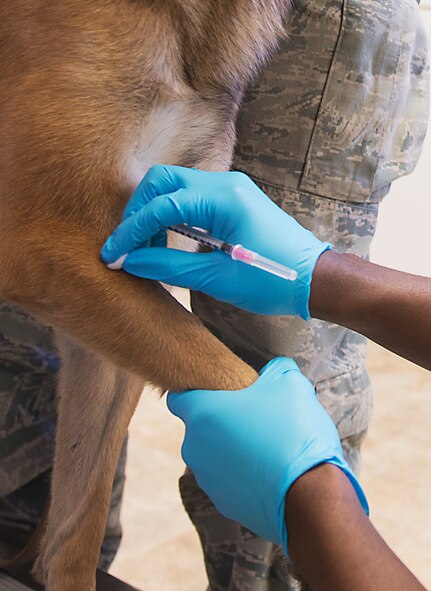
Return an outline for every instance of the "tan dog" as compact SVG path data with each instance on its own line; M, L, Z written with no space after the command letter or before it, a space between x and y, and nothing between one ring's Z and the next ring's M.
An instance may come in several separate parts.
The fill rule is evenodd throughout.
M49 523L35 571L49 591L94 591L95 570L105 526L113 475L123 439L145 381L163 390L192 388L235 389L247 386L257 377L254 371L237 358L157 284L106 270L99 257L101 245L121 219L121 212L136 185L150 166L159 162L219 170L228 169L234 142L234 120L246 83L278 41L289 0L1 0L0 5L0 206L0 297L15 303L55 328L62 364L59 388L58 432Z

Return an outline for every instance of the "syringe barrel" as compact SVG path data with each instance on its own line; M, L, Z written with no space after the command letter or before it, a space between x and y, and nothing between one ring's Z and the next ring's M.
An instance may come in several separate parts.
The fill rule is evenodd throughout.
M231 255L232 259L257 268L277 276L286 280L293 281L297 279L298 275L296 271L284 265L267 258L253 251L247 249L238 243L232 248Z
M198 242L205 246L215 250L221 250L226 251L226 243L223 241L213 237L207 231L184 224L178 224L180 225L169 226L168 229Z

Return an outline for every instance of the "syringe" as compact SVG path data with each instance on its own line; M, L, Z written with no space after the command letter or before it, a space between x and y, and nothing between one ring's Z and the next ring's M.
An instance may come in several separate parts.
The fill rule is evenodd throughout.
M298 275L296 271L282 264L278 263L242 246L241 244L234 245L213 237L207 231L184 224L169 226L168 229L198 242L207 247L224 252L234 260L260 269L269 273L290 281L295 281Z

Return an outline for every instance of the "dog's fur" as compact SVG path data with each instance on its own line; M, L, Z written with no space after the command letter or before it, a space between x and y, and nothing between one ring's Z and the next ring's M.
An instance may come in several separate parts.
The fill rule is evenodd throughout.
M22 306L25 310L55 327L62 364L59 386L58 432L49 521L36 570L49 591L95 591L95 569L105 525L113 476L121 444L145 381L163 389L183 390L189 388L236 389L252 384L257 374L229 351L157 284L107 270L99 259L100 246L119 221L126 200L150 166L160 162L218 170L228 169L234 142L234 120L246 83L278 42L289 0L16 0L0 2L0 264L0 297Z

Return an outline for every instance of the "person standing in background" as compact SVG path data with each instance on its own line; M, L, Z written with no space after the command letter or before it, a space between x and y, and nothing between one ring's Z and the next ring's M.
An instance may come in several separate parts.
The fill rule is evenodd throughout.
M429 69L427 39L416 0L391 0L385 3L374 0L297 0L287 25L288 37L246 97L238 118L238 139L233 168L249 175L275 203L321 239L331 242L335 250L367 257L376 226L379 204L395 179L411 172L418 161L427 127ZM365 368L366 340L352 331L317 320L304 321L294 317L266 317L253 315L199 293L192 293L192 309L210 330L240 356L258 370L276 356L293 357L302 371L312 382L321 401L337 425L346 459L355 472L359 469L361 444L366 434L372 411L372 388ZM207 496L198 486L191 472L187 471L179 483L183 503L200 537L204 553L210 591L279 591L300 589L276 547L219 514Z

